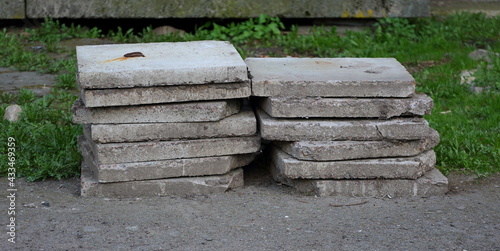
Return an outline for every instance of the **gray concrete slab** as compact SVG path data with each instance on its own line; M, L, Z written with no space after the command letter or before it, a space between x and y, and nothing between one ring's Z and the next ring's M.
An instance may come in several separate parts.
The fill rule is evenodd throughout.
M283 151L297 159L313 161L326 161L339 160L360 159L390 157L395 157L414 156L431 149L439 143L439 136L436 130L428 137L417 140L391 140L369 141L307 141L285 142L276 141L272 143L280 147Z
M155 87L134 88L114 89L81 89L81 97L84 102L86 107L96 107L119 106L165 103L193 101L216 100L244 98L251 96L250 81L245 82L218 84L190 85Z
M255 157L255 154L249 154L211 157L197 158L179 159L159 161L153 161L129 163L113 164L104 165L96 163L95 158L86 140L82 135L79 139L79 144L83 159L89 170L95 179L100 183L118 182L140 180L163 179L165 178L180 177L218 175L229 173L231 170L248 165Z
M87 171L88 167L82 163L81 186L81 196L86 197L99 197L118 198L123 197L127 198L136 197L151 197L156 196L179 195L187 196L192 195L202 195L222 193L230 189L240 187L244 185L243 170L239 168L223 175L212 176L176 178L151 180L106 183L100 183Z
M40 97L48 94L56 84L56 74L44 74L37 72L24 71L20 71L8 68L4 68L0 67L0 93L8 93L17 94L22 89L26 89L30 90L34 92L36 96Z
M0 0L0 19L22 19L26 18L25 11L25 0Z
M422 176L426 172L434 168L436 160L435 154L433 150L428 151L413 157L386 158L355 160L333 161L311 161L299 160L285 153L277 147L272 147L270 158L273 163L272 168L276 169L272 171L277 180L288 179L377 179L381 178L392 179L416 179Z
M155 141L128 143L116 143L102 144L89 142L97 163L102 164L113 164L164 160L189 158L208 157L254 153L260 151L260 138L257 136L248 136L244 137L234 137L203 139L187 140L165 141Z
M300 118L325 117L350 118L390 118L399 116L418 115L423 115L430 114L433 107L433 100L425 94L417 94L407 98L361 98L357 99L349 98L326 98L316 97L300 98L278 97L270 97L257 99L261 108L273 117Z
M218 121L231 115L238 113L240 109L240 100L208 101L190 102L180 103L162 104L135 106L105 107L95 108L89 108L85 107L82 99L75 100L72 110L74 123L83 124L143 123L159 123L182 122L191 122Z
M299 191L309 194L313 194L317 196L341 196L364 197L388 197L392 198L401 197L419 197L440 196L445 195L448 191L448 179L438 169L433 169L425 173L425 175L416 180L402 179L382 179L360 180L295 180L287 179L278 181L295 188Z
M84 132L93 142L102 143L132 142L166 140L182 139L218 138L223 137L251 136L257 133L256 119L252 110L245 110L225 118L219 121L209 122L198 122L194 123L190 122L154 123L122 124L86 124Z
M123 44L80 46L76 47L78 67L78 81L82 89L97 89L181 85L216 83L231 83L248 81L247 69L246 65L234 47L229 42L221 41L194 41L192 42ZM124 57L124 55L133 52L141 52L145 57Z
M274 96L289 97L407 97L415 93L415 80L395 58L248 58L244 61L248 64L249 75L252 79L252 94L256 96L269 97Z
M28 18L42 18L46 17L63 18L183 18L244 18L257 17L261 14L290 18L380 18L388 16L393 17L414 17L429 16L428 0L394 0L389 2L382 0L359 1L337 0L316 0L313 4L306 0L287 1L283 0L272 1L258 0L253 1L237 0L214 0L210 1L186 0L157 0L153 1L141 0L123 2L119 0L79 0L75 1L55 0L26 0L27 5L26 10Z
M256 109L256 113L261 136L264 139L274 141L363 141L386 140L417 140L428 137L436 132L435 130L429 127L428 122L422 118L395 118L388 120L348 119L278 119L270 117L268 114L260 109Z

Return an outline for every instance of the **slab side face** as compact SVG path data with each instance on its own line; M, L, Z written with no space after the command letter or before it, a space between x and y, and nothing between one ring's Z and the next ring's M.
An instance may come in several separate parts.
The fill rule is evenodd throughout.
M92 172L94 178L100 183L118 182L140 180L162 179L166 178L215 175L225 174L236 168L248 165L254 159L255 155L251 154L198 158L180 159L160 161L154 161L114 164L102 165L96 163L95 158L88 144L82 136L79 140L80 149L82 153L83 161Z
M153 87L116 89L81 89L81 97L84 102L86 107L97 107L122 106L167 103L212 100L219 100L243 98L249 97L251 94L250 81L238 83L213 84L175 86Z
M240 167L226 174L222 175L198 177L176 178L151 180L106 183L100 183L87 171L88 167L82 163L81 192L81 196L86 197L106 197L110 198L131 197L148 197L174 195L201 195L222 193L230 189L240 187L244 185L243 171Z
M119 124L94 124L85 126L84 133L95 142L100 143L138 142L145 141L184 139L193 139L225 137L250 136L256 134L257 130L256 119L252 110L244 110L237 114L225 118L219 121L209 122L198 122L194 123L186 122L158 123Z
M271 151L271 157L274 163L273 167L276 168L275 173L281 177L287 179L376 179L380 178L393 179L417 179L426 172L434 168L436 159L434 151L428 151L414 157L390 158L338 161L321 161L323 162L298 160L280 150L279 148L275 147Z
M24 19L25 17L25 1L23 0L0 0L0 19Z
M448 179L438 169L433 169L417 180L397 179L358 180L281 180L279 181L291 186L304 193L312 193L318 196L341 196L364 197L389 197L393 198L400 197L415 197L444 196L448 191Z
M247 68L243 60L235 49L229 42L219 41L195 41L193 42L163 43L125 44L82 46L77 46L78 81L82 89L95 89L141 87L217 83L231 83L248 81ZM124 54L139 52L145 57L124 57Z
M249 136L245 137L236 137L203 139L167 141L155 141L128 143L117 143L101 144L89 142L90 146L98 164L110 164L165 160L172 159L194 158L245 154L258 152L260 149L260 138L257 136Z
M433 100L424 94L418 94L408 98L362 98L358 99L344 98L322 98L318 97L300 98L272 97L259 99L259 104L261 108L274 118L310 118L317 117L356 118L382 118L386 119L399 116L418 115L423 115L430 114L433 107Z
M240 110L240 100L212 101L206 101L179 103L150 105L90 108L85 107L81 99L77 99L72 107L73 117L73 122L80 124L116 124L139 123L159 123L182 122L191 122L218 121L231 115L238 113Z
M419 140L433 134L435 130L429 127L428 123L422 118L396 118L389 120L360 120L338 119L278 119L270 117L268 114L260 109L256 109L256 113L262 139L274 141L364 141L384 140L386 139L395 140Z
M398 61L392 58L249 58L245 59L252 81L252 94L256 96L269 97L273 96L300 97L408 97L415 92L415 80Z
M398 141L394 140L386 141L383 140L379 141L308 141L286 142L272 142L276 145L280 147L283 151L297 159L313 161L328 161L339 160L360 159L390 157L414 156L431 149L439 143L439 136L436 131L428 137L418 140L408 140Z

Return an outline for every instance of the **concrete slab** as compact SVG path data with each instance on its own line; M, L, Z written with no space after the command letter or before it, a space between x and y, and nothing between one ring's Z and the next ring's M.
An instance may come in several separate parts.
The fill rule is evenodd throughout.
M235 137L204 139L188 140L166 141L155 141L128 143L116 143L102 144L89 142L93 153L96 158L96 162L100 164L113 164L163 160L176 159L206 157L232 155L254 153L260 151L260 138L257 136L247 136L245 137Z
M243 170L239 168L224 175L196 177L163 179L107 183L100 183L87 171L88 167L82 163L81 186L81 196L86 197L107 197L111 198L120 197L145 197L175 195L201 195L223 193L227 190L243 186L244 185Z
M262 98L258 100L260 107L273 117L301 118L324 117L353 118L390 118L400 116L430 114L433 107L433 100L425 94L417 94L407 98L362 98L358 99L348 98L328 98L314 97L302 98L274 97Z
M299 191L318 196L341 196L364 197L388 197L392 198L399 197L418 197L441 196L448 192L448 180L438 169L432 169L423 176L415 180L399 179L384 179L362 180L293 180L289 179L285 180L278 180L278 181L293 187Z
M252 110L244 110L237 114L225 118L219 121L211 122L198 122L194 123L186 122L158 123L122 124L86 124L84 132L87 137L98 143L138 142L143 141L171 140L176 139L190 139L213 138L227 137L248 136L255 135L257 132L256 118Z
M280 147L283 151L297 159L313 161L328 161L339 160L360 159L390 157L395 157L414 156L431 149L439 143L439 134L435 131L428 137L418 140L392 140L370 141L308 141L286 142L272 142L276 145Z
M18 94L21 89L27 89L32 90L35 94L35 96L40 97L48 94L56 84L56 74L43 74L38 72L22 71L15 70L13 69L0 67L0 93L5 93Z
M277 147L272 147L271 152L272 167L276 169L272 171L277 180L288 179L376 179L380 178L393 179L416 179L420 177L427 171L431 170L435 166L436 158L434 151L431 150L413 157L387 158L356 160L332 161L306 161L296 159L282 151Z
M25 13L25 0L0 0L0 19L22 19L26 18Z
M179 85L185 85L215 83L231 83L248 81L247 68L245 63L236 50L229 42L221 41L195 41L191 42L161 43L118 44L108 45L80 46L76 47L78 67L78 81L82 89L98 89ZM145 57L124 57L124 55L133 52L140 52Z
M160 179L176 177L201 176L225 174L236 168L246 166L255 158L255 154L249 154L225 156L210 157L181 159L158 161L137 162L133 163L111 164L104 165L96 163L95 159L89 145L82 135L79 139L80 149L82 153L83 160L93 175L94 179L101 183L118 182L138 180L143 180Z
M367 18L398 17L414 17L429 16L428 0L393 0L389 2L382 0L359 1L341 0L316 0L313 5L309 0L294 0L293 2L284 0L271 1L259 0L252 1L238 0L214 0L201 2L197 0L157 0L153 1L141 0L123 2L122 0L79 0L75 1L57 0L26 0L26 15L30 18L42 18L46 17L61 18L96 18L100 19L107 18L151 18L155 19L164 18L236 18L245 19L253 17L257 17L261 14L266 14L272 17L277 16L285 18Z
M278 119L270 117L268 114L260 109L256 109L256 113L262 139L274 141L364 141L387 140L417 140L428 137L436 132L430 127L425 119L416 117L412 118L395 118L388 120L348 119Z
M395 58L248 58L244 61L248 64L249 75L252 79L252 92L254 96L270 97L274 96L289 97L407 97L415 93L415 80Z
M81 89L81 97L87 107L127 106L132 105L153 104L179 102L213 100L233 99L250 97L251 93L250 82L246 81L247 82L218 84L194 85L173 86L159 87L130 88L120 89Z
M80 124L102 124L125 123L156 123L187 122L217 121L239 112L240 108L240 101L236 100L192 102L165 104L132 106L89 108L85 107L82 100L78 98L75 102L72 108L73 116L73 122Z

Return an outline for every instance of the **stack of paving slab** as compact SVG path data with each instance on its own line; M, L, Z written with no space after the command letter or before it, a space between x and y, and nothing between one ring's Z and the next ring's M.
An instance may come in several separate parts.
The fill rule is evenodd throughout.
M308 58L247 58L246 62L252 79L252 95L258 96L256 112L262 140L270 141L270 166L273 177L276 181L292 186L301 191L321 196L399 197L441 195L447 192L447 179L435 167L435 155L433 148L439 143L439 135L422 116L430 113L434 101L425 95L415 93L415 81L402 65L393 58L340 58L330 59Z
M226 42L210 41L196 42L105 45L77 47L78 81L81 94L73 106L74 122L84 125L84 134L78 139L83 158L81 178L82 182L81 196L118 197L206 194L223 192L229 189L243 185L243 166L249 164L260 149L260 139L256 133L256 119L252 110L241 106L242 100L249 97L251 92L246 65L233 46Z

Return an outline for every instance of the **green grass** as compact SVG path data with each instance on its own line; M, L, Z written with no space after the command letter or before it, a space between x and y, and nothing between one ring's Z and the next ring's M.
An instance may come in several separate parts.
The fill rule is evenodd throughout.
M181 35L177 34L156 35L150 26L140 31L117 29L106 34L97 28L90 29L73 25L67 26L48 18L40 27L17 34L9 34L6 29L0 31L0 66L58 74L56 88L51 94L43 98L35 98L30 91L24 90L17 96L0 92L0 117L9 103L17 103L24 108L21 121L14 124L1 120L0 140L7 143L7 137L15 136L17 144L17 174L31 180L72 177L78 175L80 158L76 145L77 135L81 134L81 126L71 124L70 106L76 97L69 92L76 88L76 63L74 51L66 51L59 43L67 39L80 38L106 38L113 41L130 43L145 42L171 42L201 40L226 40L232 42L243 57L256 56L339 57L395 57L409 69L417 81L417 91L426 93L434 99L435 105L432 115L424 116L441 135L441 142L435 149L437 156L437 167L445 173L456 171L476 174L481 177L500 172L500 102L499 98L500 58L491 54L492 62L474 61L468 58L468 53L480 47L493 52L500 52L500 17L489 18L481 14L460 13L445 17L412 19L392 18L379 19L376 24L361 31L338 34L335 28L315 27L309 35L300 35L296 26L285 27L279 19L266 16L226 25L208 23L196 29L194 33ZM460 84L459 74L461 70L477 69L475 82L476 86L488 87L487 91L478 94L470 91L468 87ZM0 159L7 159L7 144L0 144ZM0 175L6 176L7 166L0 166ZM68 57L59 58L54 56L63 53L70 53Z

